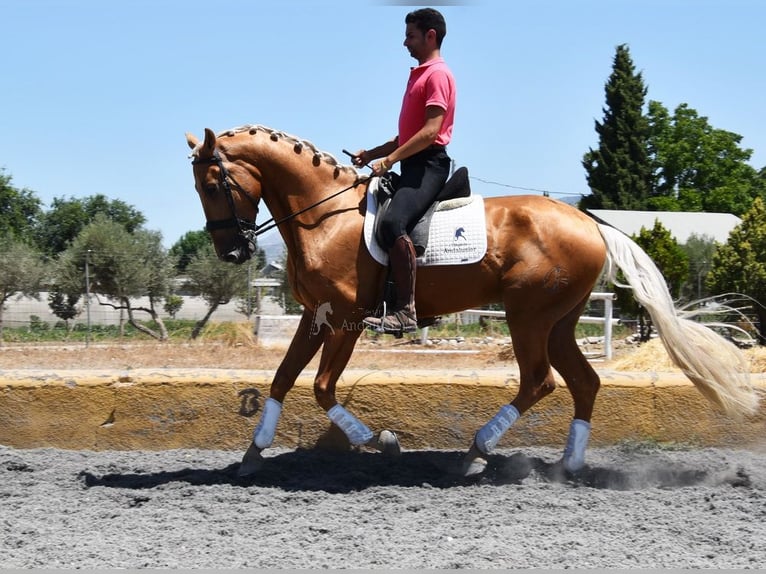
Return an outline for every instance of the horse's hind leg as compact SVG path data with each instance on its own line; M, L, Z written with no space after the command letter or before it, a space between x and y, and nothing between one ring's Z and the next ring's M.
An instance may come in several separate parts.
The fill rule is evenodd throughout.
M548 347L549 355L553 366L563 378L574 400L574 417L571 424L562 462L567 471L576 472L585 465L585 453L590 433L590 422L596 397L600 386L599 376L588 362L576 342L575 328L588 299L586 299L559 321L552 330Z

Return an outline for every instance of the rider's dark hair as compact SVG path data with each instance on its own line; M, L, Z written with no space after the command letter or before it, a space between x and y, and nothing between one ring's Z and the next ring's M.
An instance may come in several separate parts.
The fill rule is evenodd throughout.
M446 23L444 18L440 12L432 8L424 8L408 13L405 19L405 24L413 24L424 34L431 29L435 30L437 48L441 47L442 41L446 34Z

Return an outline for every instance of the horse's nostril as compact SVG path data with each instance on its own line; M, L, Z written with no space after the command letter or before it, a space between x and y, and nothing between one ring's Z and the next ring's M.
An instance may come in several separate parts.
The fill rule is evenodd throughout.
M225 254L222 258L224 262L231 263L238 263L241 257L241 253L240 249L235 249Z

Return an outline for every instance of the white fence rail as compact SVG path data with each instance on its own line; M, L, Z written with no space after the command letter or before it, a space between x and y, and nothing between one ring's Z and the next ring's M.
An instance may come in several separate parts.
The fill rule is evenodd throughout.
M589 324L602 324L604 327L604 352L606 360L612 359L612 327L620 322L613 318L613 302L616 297L615 293L603 293L595 292L590 294L590 300L600 300L604 301L604 317L581 316L578 322ZM505 311L500 311L473 309L469 309L461 313L462 316L475 317L477 321L479 317L486 317L505 318ZM469 319L466 323L474 322Z
M60 320L51 312L47 300L47 292L42 292L39 300L24 297L13 298L6 304L3 314L3 322L6 327L26 327L30 325L30 320L33 315L40 321L53 325ZM580 323L604 324L604 352L607 360L612 359L612 327L620 322L612 317L614 293L591 293L590 300L604 300L604 317L581 316ZM102 325L115 325L125 320L124 315L110 307L99 305L93 296L90 310L92 323ZM183 296L184 302L176 318L198 320L207 312L207 304L199 297ZM482 317L505 318L504 311L469 309L458 314L463 325L476 322ZM215 321L248 321L246 317L238 311L236 301L218 308L214 316ZM282 308L270 297L264 297L261 303L261 316L277 316L281 319L288 319L292 317L282 316ZM86 320L85 305L81 302L82 311L74 321L83 324ZM133 300L133 304L149 306L148 300ZM428 327L421 330L421 338L427 339ZM259 330L259 321L256 320L255 331ZM280 320L277 324L282 325L286 321ZM143 314L139 314L140 319L146 318ZM160 310L164 318L166 314Z

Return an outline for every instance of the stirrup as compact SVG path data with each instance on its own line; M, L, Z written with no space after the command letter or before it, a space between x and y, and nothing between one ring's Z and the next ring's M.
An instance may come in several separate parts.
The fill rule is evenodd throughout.
M377 317L369 316L363 319L363 323L368 329L377 333L383 334L382 318L385 317L387 310L387 305L384 299L383 304L382 316L381 317Z
M363 323L369 328L377 333L394 335L397 339L402 338L404 333L411 333L417 331L417 321L414 317L410 317L403 309L389 313L388 314L385 302L383 303L383 313L381 317L368 317L364 319ZM398 323L396 326L386 325L386 319L392 320ZM404 315L404 321L399 315Z
M417 331L417 323L413 318L405 317L410 320L404 320L398 316L404 313L404 310L379 317L365 319L364 323L373 330L378 333L394 335L396 339L402 338L403 334Z

